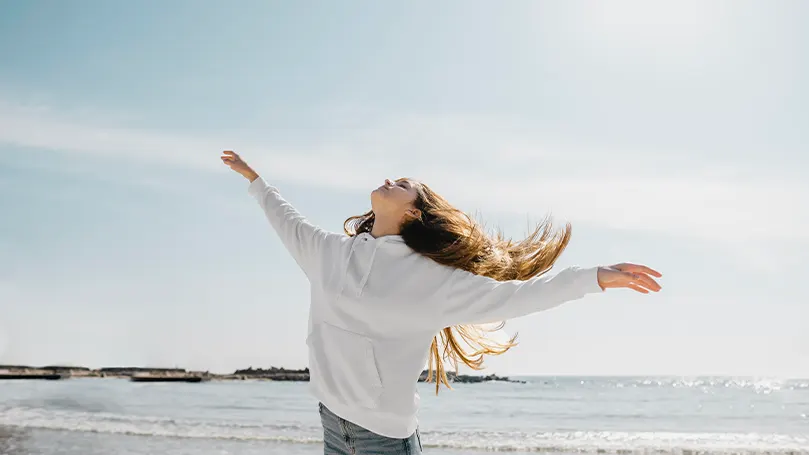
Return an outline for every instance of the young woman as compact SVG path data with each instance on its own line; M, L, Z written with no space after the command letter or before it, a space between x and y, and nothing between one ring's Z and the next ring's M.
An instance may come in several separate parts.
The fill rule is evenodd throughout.
M319 400L326 455L421 454L421 443L417 429L418 394L416 384L429 357L431 378L435 369L436 393L440 381L448 386L443 364L445 360L479 369L485 354L501 354L514 345L514 340L504 344L493 343L476 324L492 323L544 310L610 288L627 288L644 293L661 289L652 277L661 274L642 265L620 264L607 267L568 268L552 276L540 276L550 269L569 241L570 225L558 234L545 222L526 239L517 243L488 235L472 219L449 204L426 185L409 179L389 180L371 193L371 211L345 221L346 235L328 232L309 223L233 151L224 151L222 161L250 181L248 192L258 200L274 230L310 281L311 300L307 340L312 393Z

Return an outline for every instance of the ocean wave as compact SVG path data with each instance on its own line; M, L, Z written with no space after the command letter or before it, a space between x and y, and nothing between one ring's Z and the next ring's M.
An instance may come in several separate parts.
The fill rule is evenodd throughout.
M453 449L470 449L513 452L566 453L641 454L657 454L696 455L719 454L755 455L770 454L788 455L809 454L809 438L803 436L770 434L738 433L694 433L595 431L571 431L527 433L523 432L506 432L424 431L424 439L432 439L434 447Z
M95 413L110 412L114 412L118 410L113 405L94 400L89 400L85 398L80 401L70 397L58 396L56 397L42 397L28 398L12 402L15 406L30 408L38 408L57 409L71 411L77 411Z
M491 431L428 431L422 431L422 441L426 447L472 451L523 452L547 453L616 454L702 455L706 454L769 455L809 455L809 435L795 435L743 433L698 433L591 431L527 432ZM112 434L149 437L184 438L223 440L260 441L295 444L318 444L322 442L322 429L318 426L294 423L277 424L258 422L254 423L227 421L184 420L161 417L122 415L60 411L14 407L0 410L0 426L44 430Z
M0 425L10 425L9 421L28 422L35 422L47 425L68 425L72 423L107 424L158 426L174 426L180 428L211 425L224 428L251 429L263 429L279 431L296 430L313 430L321 428L294 423L278 424L254 422L222 421L179 419L169 417L141 415L132 415L105 413L94 413L36 408L24 406L15 406L6 408L0 407ZM61 429L63 429L70 430L69 426Z

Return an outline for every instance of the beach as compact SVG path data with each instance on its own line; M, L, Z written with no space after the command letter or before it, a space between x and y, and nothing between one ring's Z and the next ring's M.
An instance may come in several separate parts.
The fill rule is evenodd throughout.
M497 382L474 384L459 384L435 397L432 384L420 384L421 403L420 430L426 453L443 455L468 453L521 452L564 454L580 453L741 454L809 454L809 380L783 380L744 378L650 378L528 377L525 384ZM0 385L0 454L43 454L96 455L105 454L322 454L317 402L308 394L307 383L260 381L212 381L198 384L158 383L135 383L122 379L83 378L58 381L6 381Z

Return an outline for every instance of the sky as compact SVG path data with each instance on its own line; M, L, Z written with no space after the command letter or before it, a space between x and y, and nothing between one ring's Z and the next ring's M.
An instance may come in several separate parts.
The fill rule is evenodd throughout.
M165 2L5 0L0 11L0 363L178 367L223 372L245 367L305 367L308 283L247 193L246 182L219 162L220 151L233 148L314 223L339 232L346 217L369 210L369 192L388 178L411 177L423 180L460 208L517 238L547 214L573 224L573 240L555 268L639 262L662 271L663 292L651 296L618 289L508 322L506 333L519 333L520 346L487 362L487 372L516 375L741 375L809 377L809 292L805 287L809 246L809 42L809 4L800 1L560 2L521 1L295 2L180 0Z

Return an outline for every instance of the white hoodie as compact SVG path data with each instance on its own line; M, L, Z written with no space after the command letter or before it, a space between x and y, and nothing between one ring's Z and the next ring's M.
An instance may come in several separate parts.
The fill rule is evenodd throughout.
M310 388L315 397L336 415L378 434L393 438L407 438L416 430L419 401L417 381L426 364L433 337L443 328L454 325L496 322L544 310L601 290L597 282L597 268L568 268L553 276L544 276L525 281L498 281L439 264L411 250L400 236L373 237L366 233L352 237L325 231L307 222L275 189L259 177L249 185L249 193L256 198L280 239L310 280L311 300L307 344L309 348Z

